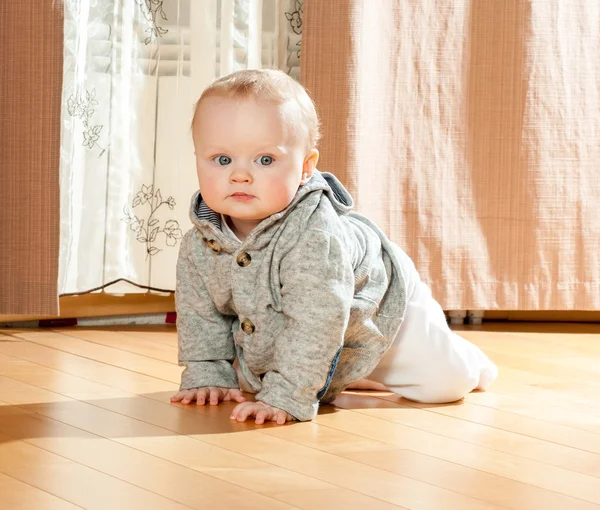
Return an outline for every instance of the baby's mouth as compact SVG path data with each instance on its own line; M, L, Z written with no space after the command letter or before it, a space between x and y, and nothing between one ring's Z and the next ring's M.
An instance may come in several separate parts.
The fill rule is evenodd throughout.
M233 193L230 197L237 200L244 201L250 200L256 198L252 195L251 195L241 192L235 192L237 193Z

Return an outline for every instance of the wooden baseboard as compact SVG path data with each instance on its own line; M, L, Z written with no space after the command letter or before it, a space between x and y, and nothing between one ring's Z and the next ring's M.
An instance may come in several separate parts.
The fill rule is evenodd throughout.
M76 296L67 296L59 298L60 306L60 316L0 315L0 322L8 322L27 321L57 318L73 318L146 314L175 312L174 294L166 295L160 295L151 293L135 294L129 294L118 296L101 293L95 293Z
M503 320L523 322L589 322L600 323L600 311L545 311L485 311L484 320Z
M126 315L161 313L175 312L174 294L166 295L160 295L151 293L137 294L128 294L121 296L99 293L76 296L60 297L60 315L55 317L47 316L15 315L0 315L0 322L11 322L58 318L75 318ZM600 311L485 311L485 320L502 320L526 322L595 322L600 323Z

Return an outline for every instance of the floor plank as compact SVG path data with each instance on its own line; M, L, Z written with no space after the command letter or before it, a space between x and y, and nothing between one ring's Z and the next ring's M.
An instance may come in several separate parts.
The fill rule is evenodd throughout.
M179 382L181 370L176 364L151 358L145 356L83 340L74 336L69 336L51 331L38 331L34 332L25 332L16 334L17 338L48 347L57 350L70 353L84 358L91 359L110 365L175 383Z
M11 477L83 508L93 510L145 508L159 510L182 510L188 507L83 465L13 438L4 434L0 434L0 472Z
M393 394L382 393L377 394L377 398L401 403L408 406L425 410L429 412L450 416L468 422L476 423L533 438L541 439L548 442L575 448L593 453L600 454L600 435L578 429L574 432L574 428L520 415L490 407L474 404L468 401L461 402L460 405L452 404L421 404L404 400Z
M154 342L147 339L125 334L117 331L107 336L106 331L80 328L61 328L53 331L70 338L76 338L100 345L147 357L153 359L173 364L177 364L177 344L170 345L160 342Z
M55 454L82 465L155 493L187 507L201 509L209 505L216 508L232 508L236 507L285 509L290 507L256 492L236 487L232 484L126 446L116 441L110 441L80 428L68 425L61 421L44 418L49 414L59 415L65 422L72 415L77 415L79 423L83 423L82 414L88 420L102 421L102 414L87 414L84 406L72 401L48 403L29 406L26 411L13 403L35 394L22 383L12 383L2 378L1 400L7 400L5 391L14 394L12 405L0 405L0 433ZM103 428L112 430L112 434L130 436L137 433L133 424L110 415L110 423L105 423ZM169 431L162 431L166 436Z
M599 480L597 478L520 457L517 452L511 455L433 434L354 411L319 415L316 422L343 431L388 443L403 449L415 450L426 455L458 464L463 466L510 479L597 504L600 504Z
M0 330L0 499L3 507L32 509L93 508L306 508L443 509L585 510L600 509L600 370L600 325L523 325L511 323L462 329L461 334L483 347L500 366L500 379L489 393L473 393L458 404L433 406L410 402L388 393L347 392L331 406L325 406L315 421L284 426L240 424L228 420L233 403L212 407L171 405L168 397L177 390L181 368L176 365L177 341L173 326L89 328L62 328L55 330Z
M418 443L413 449L393 447L393 445L377 449L359 449L335 447L336 454L372 466L407 476L427 483L459 492L464 495L510 508L549 508L560 510L598 508L596 505L521 482L468 467L416 452L419 448ZM290 441L324 451L331 451L332 444L341 445L364 441L364 437L328 427L315 428L313 424L304 424L291 428L274 428L265 433Z
M3 507L12 510L28 510L38 508L48 510L76 510L83 507L75 505L53 495L1 473L0 474L0 493Z
M328 487L329 482L361 494L402 506L403 502L420 503L413 508L429 508L418 501L434 504L444 501L448 508L476 509L497 507L486 505L455 493L379 470L365 467L357 463L262 435L261 427L234 423L230 425L239 431L247 430L247 434L217 434L203 435L202 440L265 462L318 480L321 485L312 488ZM105 405L103 400L86 403L74 401L62 395L1 377L0 399L10 399L20 403L36 414L51 417L59 422L71 424L81 430L89 430L102 437L112 437L117 441L132 444L136 437L158 437L169 434L169 429L162 429L123 415L107 412L99 406ZM182 408L185 414L181 416L179 407L159 404L147 399L145 419L186 433L192 438L203 431L203 424L193 417L199 414L218 416L224 420L223 405L218 408ZM274 486L272 479L263 484L265 493L282 490L283 485ZM85 460L100 469L96 456L91 454ZM169 415L177 411L178 419L169 422ZM129 457L122 451L119 455L112 453L111 458ZM301 469L296 465L299 458L304 461ZM101 469L108 470L112 466L103 464ZM255 490L260 490L260 486L255 479ZM369 482L363 486L359 483L365 480ZM29 430L21 426L18 430ZM253 435L249 429L256 429ZM254 447L248 450L248 444Z
M338 489L323 490L306 492L292 492L276 493L275 496L282 501L287 501L299 508L306 510L312 510L324 508L342 508L345 510L397 510L403 508L372 498L370 498L352 491L338 488Z
M315 489L330 488L327 484L290 472L270 469L269 465L215 448L201 448L202 444L182 436L186 444L177 443L175 433L104 409L0 376L0 399L6 403L0 406L0 432L55 453L69 459L159 493L193 508L201 508L209 502L214 506L225 508L243 503L245 508L287 508L255 493L272 491L272 483L276 480L282 490ZM253 490L236 490L236 481L243 479ZM168 449L169 453L163 458L156 454ZM262 492L258 486L262 481L266 488ZM151 443L154 447L144 448L144 443ZM195 487L194 491L186 490L191 486ZM199 471L212 476L203 476ZM204 469L190 469L199 466ZM109 442L103 438L113 438Z
M583 450L549 442L538 438L502 430L484 425L465 421L459 418L437 414L416 411L413 407L401 404L405 401L398 398L398 402L356 395L341 395L336 402L337 406L396 423L419 430L431 432L437 435L455 439L501 452L510 453L518 452L518 456L597 477L600 477L600 455ZM567 437L577 435L578 431L574 429L567 429ZM546 424L539 421L539 428L543 428Z
M598 508L595 505L517 481L463 466L431 456L422 454L409 449L388 449L375 450L337 451L341 456L417 479L431 484L457 491L481 500L488 501L511 508L550 508L554 509L589 508ZM336 436L337 441L351 443L360 437L353 434L321 427L316 432L305 426L292 429L270 429L269 434L327 451Z
M345 458L338 453L332 454L308 446L271 435L266 430L249 440L240 436L211 435L212 442L243 452L247 455L313 476L345 488L400 506L412 509L434 509L438 508L463 510L478 509L497 509L505 507L466 496L451 489L447 489L412 478L410 475L394 473ZM280 428L282 430L293 429L294 425ZM318 427L317 423L310 423L309 427Z

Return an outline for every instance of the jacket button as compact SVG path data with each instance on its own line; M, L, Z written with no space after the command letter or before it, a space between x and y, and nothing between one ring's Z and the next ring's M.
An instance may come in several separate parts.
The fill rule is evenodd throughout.
M237 257L237 264L241 267L247 267L251 262L251 257L248 253L244 252L241 252Z
M221 246L214 240L208 240L207 243L211 250L212 250L216 253L219 253L221 250Z
M255 327L253 323L248 319L242 320L241 327L243 331L243 332L249 335L253 333L255 331Z

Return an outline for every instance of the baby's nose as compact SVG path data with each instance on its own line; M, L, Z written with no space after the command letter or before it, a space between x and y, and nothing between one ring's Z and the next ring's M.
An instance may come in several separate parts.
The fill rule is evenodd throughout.
M236 166L234 170L232 171L231 176L231 180L234 182L248 182L252 180L251 174L245 167L241 166Z

